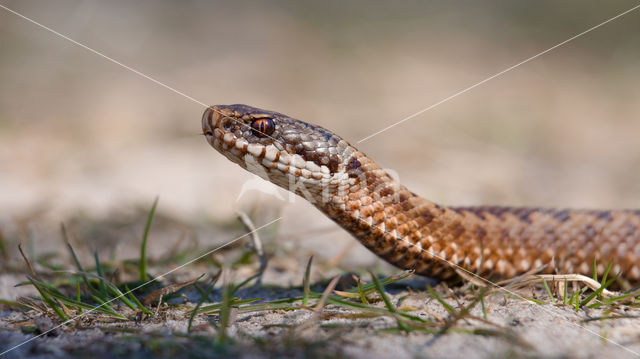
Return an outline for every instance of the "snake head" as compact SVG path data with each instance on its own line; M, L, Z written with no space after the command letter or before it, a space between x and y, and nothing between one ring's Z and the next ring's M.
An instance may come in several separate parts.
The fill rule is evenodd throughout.
M346 156L352 151L344 151L351 146L341 138L324 128L301 121L280 113L264 110L246 105L236 104L234 105L218 105L207 108L203 115L202 122L203 132L210 144L220 152L233 161L237 162L246 160L248 155L270 168L284 168L284 166L292 166L301 170L305 169L314 173L334 173L339 172Z
M205 110L202 119L203 132L211 146L228 158L251 172L271 181L286 189L299 193L291 187L296 183L303 183L306 190L312 193L318 193L328 187L334 187L338 185L348 186L351 181L355 160L363 155L341 138L324 128L295 119L283 114L240 104L211 106Z

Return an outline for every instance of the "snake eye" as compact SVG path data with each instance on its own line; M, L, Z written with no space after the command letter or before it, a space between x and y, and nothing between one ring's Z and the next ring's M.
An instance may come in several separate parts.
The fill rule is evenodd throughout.
M262 118L254 120L251 124L252 133L258 137L262 137L261 138L269 136L274 132L275 128L275 124L271 118Z

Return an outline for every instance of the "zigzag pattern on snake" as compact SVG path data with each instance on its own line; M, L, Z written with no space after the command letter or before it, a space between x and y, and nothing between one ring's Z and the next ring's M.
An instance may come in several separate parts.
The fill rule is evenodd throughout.
M454 264L486 278L509 278L550 263L545 272L592 274L594 259L600 276L609 262L613 263L612 271L631 282L640 283L640 210L589 210L500 207L449 207L438 205L410 191L392 178L371 159L329 130L274 112L243 105L218 105L207 108L202 118L202 127L208 143L233 162L308 200L377 255L400 268L414 270L419 274L444 280L457 277Z

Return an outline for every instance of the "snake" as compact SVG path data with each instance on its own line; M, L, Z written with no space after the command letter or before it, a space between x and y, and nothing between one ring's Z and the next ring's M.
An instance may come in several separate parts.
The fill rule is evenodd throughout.
M228 159L255 174L304 198L378 256L397 267L413 271L417 274L445 281L459 279L460 269L488 280L512 278L536 270L543 273L593 275L594 271L601 276L607 271L631 283L640 283L640 210L613 210L478 206L457 207L440 205L422 197L403 186L365 154L334 133L322 127L296 119L280 113L240 104L228 105L214 105L207 108L202 117L202 130L209 144Z

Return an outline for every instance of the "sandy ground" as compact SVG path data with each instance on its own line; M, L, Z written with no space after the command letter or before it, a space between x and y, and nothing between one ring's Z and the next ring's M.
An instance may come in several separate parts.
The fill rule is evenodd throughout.
M258 181L213 151L199 134L202 106L91 53L5 11L0 11L0 204L0 229L12 245L22 242L29 254L64 253L58 226L63 221L78 234L83 258L88 264L95 249L114 262L136 257L146 211L155 197L160 196L159 213L168 225L152 228L151 256L162 256L181 235L194 248L210 248L242 233L228 228L238 209L252 213L257 225L283 217L264 237L273 246L275 259L264 281L284 288L300 284L305 261L312 253L323 264L348 250L336 266L327 265L314 278L318 281L343 272L375 268L387 273L394 272L359 245L308 204ZM278 111L330 128L353 143L636 5L630 1L603 4L597 1L542 2L436 3L411 2L400 7L381 2L302 4L293 1L232 3L222 2L58 2L9 0L3 4L96 49L204 103L245 103ZM396 174L412 190L440 203L458 205L489 204L601 208L640 208L640 120L638 13L633 12L357 146ZM496 297L489 319L511 329L536 350L522 348L506 340L474 335L449 334L436 340L426 334L395 335L374 332L389 323L377 318L319 345L319 349L346 356L514 356L585 357L634 355L574 325L581 325L638 352L638 327L632 320L581 323L583 319L599 313L574 312L566 308L510 300L506 306ZM275 338L286 338L281 329L265 326L304 320L306 311L254 315L235 324L238 332L272 331ZM64 334L39 341L19 353L37 356L69 354ZM0 271L0 298L9 299L29 293L26 287L13 288L22 278L21 268ZM89 329L82 336L97 350L125 345L120 335ZM414 305L428 316L439 311L437 304L417 299ZM292 357L318 348L308 342L292 348ZM2 334L13 344L29 336L13 330ZM246 355L278 353L259 346L249 346ZM306 335L313 338L333 335L315 327ZM150 354L136 341L129 353ZM3 326L16 313L3 312ZM242 192L247 183L263 190ZM176 332L184 331L184 321L176 320Z
M189 313L201 296L191 287L169 305L153 308L157 316L134 321L135 314L122 305L119 311L129 317L128 321L101 320L91 315L82 317L68 325L27 343L6 354L6 358L71 357L180 357L236 355L240 357L324 357L385 358L391 356L402 358L455 358L459 357L488 358L504 357L587 358L607 357L634 358L640 350L640 309L620 304L612 311L585 308L576 312L572 305L559 305L560 297L552 304L543 288L528 286L513 293L501 292L488 296L485 301L487 317L483 320L481 306L475 305L468 316L456 323L454 332L441 335L417 331L408 333L386 331L399 328L390 316L371 317L364 312L333 305L327 305L317 317L309 310L264 310L237 314L227 332L230 339L226 345L215 344L215 339L219 333L209 322L219 322L218 315L200 315L194 320L192 333L187 333ZM266 251L271 257L262 285L243 288L235 295L241 299L262 298L267 301L300 296L305 264L309 254L295 239L267 231L262 233ZM426 285L434 283L424 278L413 276L386 287L393 304L420 318L442 325L453 316L426 291ZM44 332L61 322L53 314L46 316L33 311L21 312L4 305L0 311L0 350L6 350L34 337L27 329L34 328ZM310 278L313 290L321 292L333 276L350 277L349 270L356 270L367 282L369 277L362 269L368 268L380 273L398 273L398 269L376 262L358 265L316 253ZM26 267L18 260L11 260L12 268L0 275L0 298L10 300L37 295L32 287L12 287L25 279ZM154 243L175 243L176 239L163 238L163 234L180 232L182 228L199 229L199 225L186 226L158 218L152 233L150 248L156 257L163 258L169 248ZM131 226L135 233L143 224L132 223L113 230L121 219L83 228L70 225L69 229L75 238L100 238L99 233L110 227L115 238L126 238ZM467 288L440 286L435 289L457 311L472 303L475 294ZM167 277L165 284L175 283L217 271L214 266L200 264L188 266ZM237 259L249 241L238 241L227 250L216 252L213 256L221 263L229 263ZM257 272L256 259L226 272L229 280L239 282ZM235 235L218 224L220 232L215 234L197 231L197 237L224 239L223 243ZM81 248L89 242L75 239L73 243L86 268L91 265L90 253ZM137 253L140 239L133 237L119 248L123 253ZM54 279L53 272L36 263L34 268L41 274ZM212 304L221 300L221 288L219 284L211 293ZM206 250L204 245L195 243L191 258ZM60 254L52 263L71 263L67 254ZM175 263L166 268L155 266L152 270L156 275L179 264ZM589 321L607 315L630 317ZM517 296L540 299L544 304L537 304ZM384 309L384 303L378 299L373 306ZM347 258L359 247L347 248ZM121 255L117 250L115 255L102 255L117 258ZM84 217L83 224L92 223Z
M593 358L602 357L633 358L640 349L640 326L637 319L622 319L584 323L585 319L602 315L600 310L576 313L569 306L541 305L515 299L506 300L499 295L487 300L488 324L473 320L464 320L459 327L480 330L501 330L508 334L503 336L455 333L438 336L416 332L405 334L379 332L383 330L397 327L394 320L388 317L353 319L355 312L331 306L324 309L321 319L314 319L308 310L288 311L269 311L257 313L239 314L228 332L236 344L225 350L243 357L302 356L329 356L386 358L392 356L399 358L447 358L546 357ZM96 323L79 324L77 329L67 328L28 343L8 354L8 358L49 356L60 357L89 355L101 357L128 356L138 357L151 354L157 346L152 341L164 341L168 351L153 353L160 357L183 357L199 355L208 351L207 357L223 354L224 350L210 349L216 332L204 318L196 319L191 336L186 336L187 322L184 310L166 309L155 319L140 323L123 324L136 334L119 333L116 329L124 326ZM410 293L405 290L392 295L394 304L402 296L402 304L414 308L411 313L426 319L442 320L449 315L440 304L419 291ZM4 312L0 321L4 328L0 333L4 349L33 337L11 329L34 323L21 314ZM273 294L283 297L292 296L291 291L280 290ZM482 311L478 308L471 311L472 316L482 317ZM52 324L35 322L45 328ZM258 289L253 295L262 293Z

